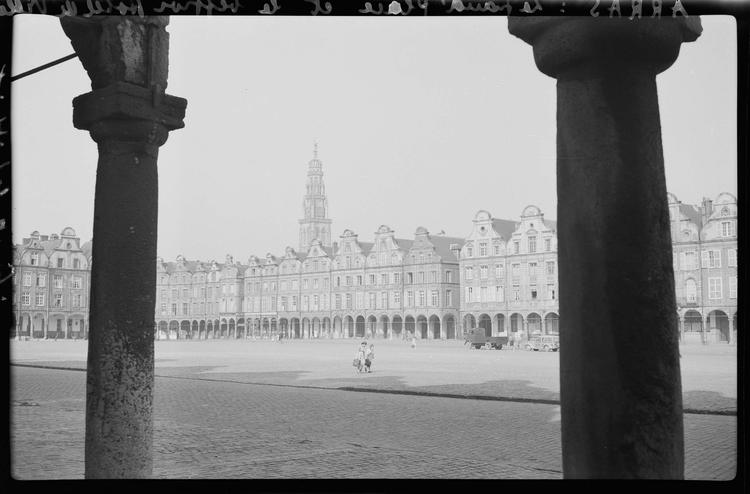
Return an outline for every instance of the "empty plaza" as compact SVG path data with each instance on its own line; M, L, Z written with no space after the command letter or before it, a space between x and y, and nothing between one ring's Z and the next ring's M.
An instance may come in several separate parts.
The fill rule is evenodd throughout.
M267 340L157 341L154 416L154 475L161 478L543 478L562 479L559 398L559 353L507 350L471 350L458 341L419 341L414 349L406 341L375 341L375 358L371 374L358 374L351 363L360 339L319 341L300 340L277 342ZM86 341L48 341L12 341L11 346L11 437L13 477L23 479L83 478ZM736 414L737 382L736 347L725 345L682 345L681 359L685 433L685 470L687 479L732 479L736 466Z

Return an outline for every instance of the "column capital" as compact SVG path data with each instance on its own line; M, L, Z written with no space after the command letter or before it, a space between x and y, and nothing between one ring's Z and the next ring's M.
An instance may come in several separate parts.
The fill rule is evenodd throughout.
M655 75L667 69L677 58L681 43L695 41L702 31L699 17L686 17L638 18L548 17L508 17L508 31L533 46L535 63L540 71L553 78L577 78L588 74L617 73L623 71L642 70Z
M76 128L90 131L92 138L100 145L106 142L122 142L147 145L152 149L165 143L169 131L184 127L183 120L187 103L185 99L166 94L168 65L168 34L165 28L169 20L167 16L101 16L92 18L66 17L61 19L62 28L68 37L91 81L92 91L74 98L73 124Z

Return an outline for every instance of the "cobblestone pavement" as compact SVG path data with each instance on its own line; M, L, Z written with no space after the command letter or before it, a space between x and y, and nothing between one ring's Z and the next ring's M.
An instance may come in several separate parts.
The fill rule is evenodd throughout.
M154 475L159 478L460 478L560 479L561 473L559 408L555 405L403 395L203 380L184 377L157 377L155 392ZM85 372L11 366L11 431L12 475L19 479L83 478ZM736 416L685 414L687 479L731 479L736 469Z
M374 340L376 351L374 373L357 375L350 364L360 339L340 340L288 340L283 343L246 340L156 341L156 375L165 376L200 377L206 379L332 388L344 387L528 400L550 402L559 401L559 353L500 350L470 350L460 341L419 340L416 350L403 341ZM709 345L680 345L683 403L685 410L737 413L737 364L736 347L723 344ZM86 366L86 341L11 341L11 362L82 368Z

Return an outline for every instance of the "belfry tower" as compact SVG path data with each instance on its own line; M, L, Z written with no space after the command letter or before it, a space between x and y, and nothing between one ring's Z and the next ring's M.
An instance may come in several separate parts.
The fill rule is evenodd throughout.
M324 247L331 247L331 226L332 220L328 218L328 206L323 179L322 163L318 158L318 147L316 142L314 148L314 157L308 164L306 191L303 202L304 218L299 220L300 227L299 244L298 252L303 253L307 252L313 240L318 239Z

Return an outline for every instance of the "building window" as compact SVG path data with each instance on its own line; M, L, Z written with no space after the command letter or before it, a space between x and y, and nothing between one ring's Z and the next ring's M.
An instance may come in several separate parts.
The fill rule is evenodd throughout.
M162 303L160 307L160 311L161 315L166 315L167 313L167 307L165 303Z
M58 257L57 260L57 268L63 268L64 266L64 259L60 257Z
M32 253L30 257L30 263L32 266L39 265L39 254L37 253Z
M734 222L732 221L722 221L721 223L722 235L724 237L731 237L736 235L735 231Z
M77 276L73 276L71 281L72 283L72 288L76 289L80 289L81 288L81 284L82 282L81 277Z
M730 267L737 267L737 249L727 249L727 266Z
M530 289L530 293L532 301L537 299L537 290L536 286L532 286Z
M400 304L400 292L393 292L393 298L394 308L399 308Z
M388 307L388 293L386 292L382 292L381 295L381 308L383 309L387 309Z
M393 273L393 276L394 284L399 284L400 282L400 273L396 272L397 273Z
M22 305L26 306L30 306L30 293L28 292L23 292L22 295L21 300L22 298Z
M407 272L407 284L413 284L413 273L409 272L408 274Z
M189 304L187 303L183 303L182 306L182 313L183 315L187 315L189 311L188 306L189 308Z
M83 297L79 294L74 294L73 297L72 303L75 308L81 307L81 297Z
M531 236L529 237L528 238L528 252L531 253L535 253L536 251L536 236Z
M451 283L452 281L452 272L450 271L446 271L445 274L445 282L447 283Z
M473 249L470 245L468 248L467 246L467 257L473 257Z
M339 310L342 308L341 305L341 296L340 294L336 294L335 297L335 308Z
M495 300L498 302L504 302L504 291L503 286L496 286L495 295Z
M473 287L466 287L466 302L473 302Z
M480 252L480 256L483 257L487 255L487 243L482 242L481 244L480 242L480 249L479 247Z
M430 274L430 282L433 283L437 282L437 271L431 271Z
M708 279L709 283L709 299L715 300L722 298L722 279L717 277Z
M554 276L555 272L555 265L554 261L550 261L546 262L546 272L548 276Z
M514 250L514 254L518 254L520 250L520 245L519 241L515 241L513 242Z
M32 273L30 272L24 272L23 277L23 286L27 286L28 287L32 286Z
M407 294L407 302L406 306L409 307L413 307L414 303L414 296L413 291L408 291Z
M309 283L308 279L303 279L302 284L303 284L302 287L304 290L308 289Z
M54 306L57 307L62 307L63 305L63 295L58 293L59 294L55 294ZM42 304L40 304L39 295L37 295L37 305L43 305L43 295L42 298Z
M496 266L495 264L495 277L498 279L502 279L503 275L503 267L501 264L497 264Z
M363 282L363 276L361 275L357 275L357 286L362 286Z
M425 282L425 279L424 272L419 272L418 275L418 283L420 283L420 284Z
M388 284L388 275L387 273L383 273L382 275L381 273L381 284L386 285Z
M468 280L472 280L473 278L473 268L471 267L466 267L465 270L465 279Z
M350 276L346 276L346 286L352 286L352 277Z
M376 294L373 292L369 294L369 308L372 309L376 309Z
M46 274L42 273L38 273L36 279L36 286L41 287L45 287L46 285Z
M177 305L176 303L172 303L171 305L172 315L177 315Z
M487 287L483 287L485 286L481 287L480 288L480 300L482 303L487 302Z
M689 251L687 252L681 252L681 266L682 270L692 270L696 269L696 251Z
M336 287L340 287L341 285L341 279L338 275L336 278L336 282L335 285Z
M697 285L694 279L688 279L685 283L685 295L687 303L697 303Z
M346 294L346 308L348 309L352 309L352 295L350 294Z
M515 301L519 301L520 299L520 291L519 286L514 286L513 289L513 300Z
M419 293L419 299L418 297L419 305L417 306L421 307L424 307L426 304L425 296L425 292L422 290L420 290Z
M452 290L446 290L445 295L445 301L446 307L451 307L452 305Z
M375 274L370 274L369 277L369 284L371 285L375 285L375 281L376 279Z
M529 276L532 280L536 278L536 272L537 264L536 262L532 262L528 264L528 272Z
M545 250L547 252L551 251L551 239L546 239L544 240Z
M494 255L496 256L500 255L500 245L494 245Z
M548 297L550 300L554 300L556 297L556 291L554 285L548 285L547 288Z
M36 296L36 305L39 306L44 306L45 300L45 294L43 293L37 293ZM55 299L55 306L57 307L61 307L62 305L62 295L60 294L56 294ZM58 297L59 299L59 304L58 301Z
M73 260L73 268L76 269L80 269L80 260L76 258L76 259Z
M306 295L305 294L302 298L302 305L301 310L303 311L307 311L309 306L309 297Z
M488 267L487 265L484 265L480 266L480 278L483 279L487 279L488 275Z
M736 299L737 297L737 278L738 277L734 276L729 278L729 298L732 299Z
M721 250L707 250L702 252L702 267L707 268L721 268Z

